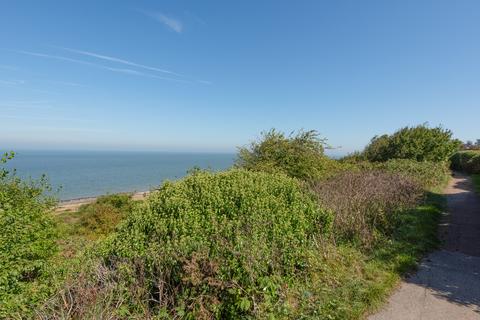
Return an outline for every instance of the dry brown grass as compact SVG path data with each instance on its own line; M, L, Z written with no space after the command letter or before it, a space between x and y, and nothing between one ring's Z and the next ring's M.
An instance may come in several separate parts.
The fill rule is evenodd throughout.
M334 212L333 234L338 237L350 240L358 240L364 245L368 247L374 242L377 232L390 232L396 213L414 207L422 197L423 191L419 184L403 175L376 170L367 170L358 172L348 171L325 181L314 184L313 189L317 195L321 204Z

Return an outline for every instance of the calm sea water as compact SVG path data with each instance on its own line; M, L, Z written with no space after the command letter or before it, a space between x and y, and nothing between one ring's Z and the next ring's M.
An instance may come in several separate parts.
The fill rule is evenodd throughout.
M166 179L173 180L185 176L188 170L194 167L215 170L224 170L231 166L234 160L235 154L172 153L154 152L111 152L79 151L19 151L14 159L7 166L16 168L18 176L37 178L43 174L47 175L54 188L61 187L57 197L63 200L95 196L110 193L140 191L145 191L158 186Z

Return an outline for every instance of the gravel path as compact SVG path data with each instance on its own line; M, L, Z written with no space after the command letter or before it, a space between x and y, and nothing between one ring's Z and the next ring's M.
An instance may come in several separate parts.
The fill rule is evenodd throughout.
M403 281L398 290L392 295L384 308L368 318L372 320L480 320L480 197L476 195L470 178L464 175L456 174L445 191L448 202L448 211L440 228L440 236L444 242L442 250L433 253L423 260L417 273Z

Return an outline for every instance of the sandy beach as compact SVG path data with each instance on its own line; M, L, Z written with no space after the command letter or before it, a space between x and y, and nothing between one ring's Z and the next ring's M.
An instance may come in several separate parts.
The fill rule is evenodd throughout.
M75 211L79 209L80 206L91 203L95 202L98 197L84 197L86 198L82 198L67 200L60 201L58 205L55 210L55 212ZM136 192L132 194L132 199L135 200L143 200L149 195L150 191L145 191L141 192Z

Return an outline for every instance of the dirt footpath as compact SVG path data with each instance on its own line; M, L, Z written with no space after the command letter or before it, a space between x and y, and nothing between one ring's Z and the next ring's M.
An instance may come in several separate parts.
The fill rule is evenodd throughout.
M480 197L474 193L474 189L469 177L456 174L445 191L448 202L448 211L443 222L440 227L440 237L444 242L442 250L431 253L421 264L417 273L409 278L404 280L399 288L390 298L385 307L376 314L369 317L370 320L480 320Z

